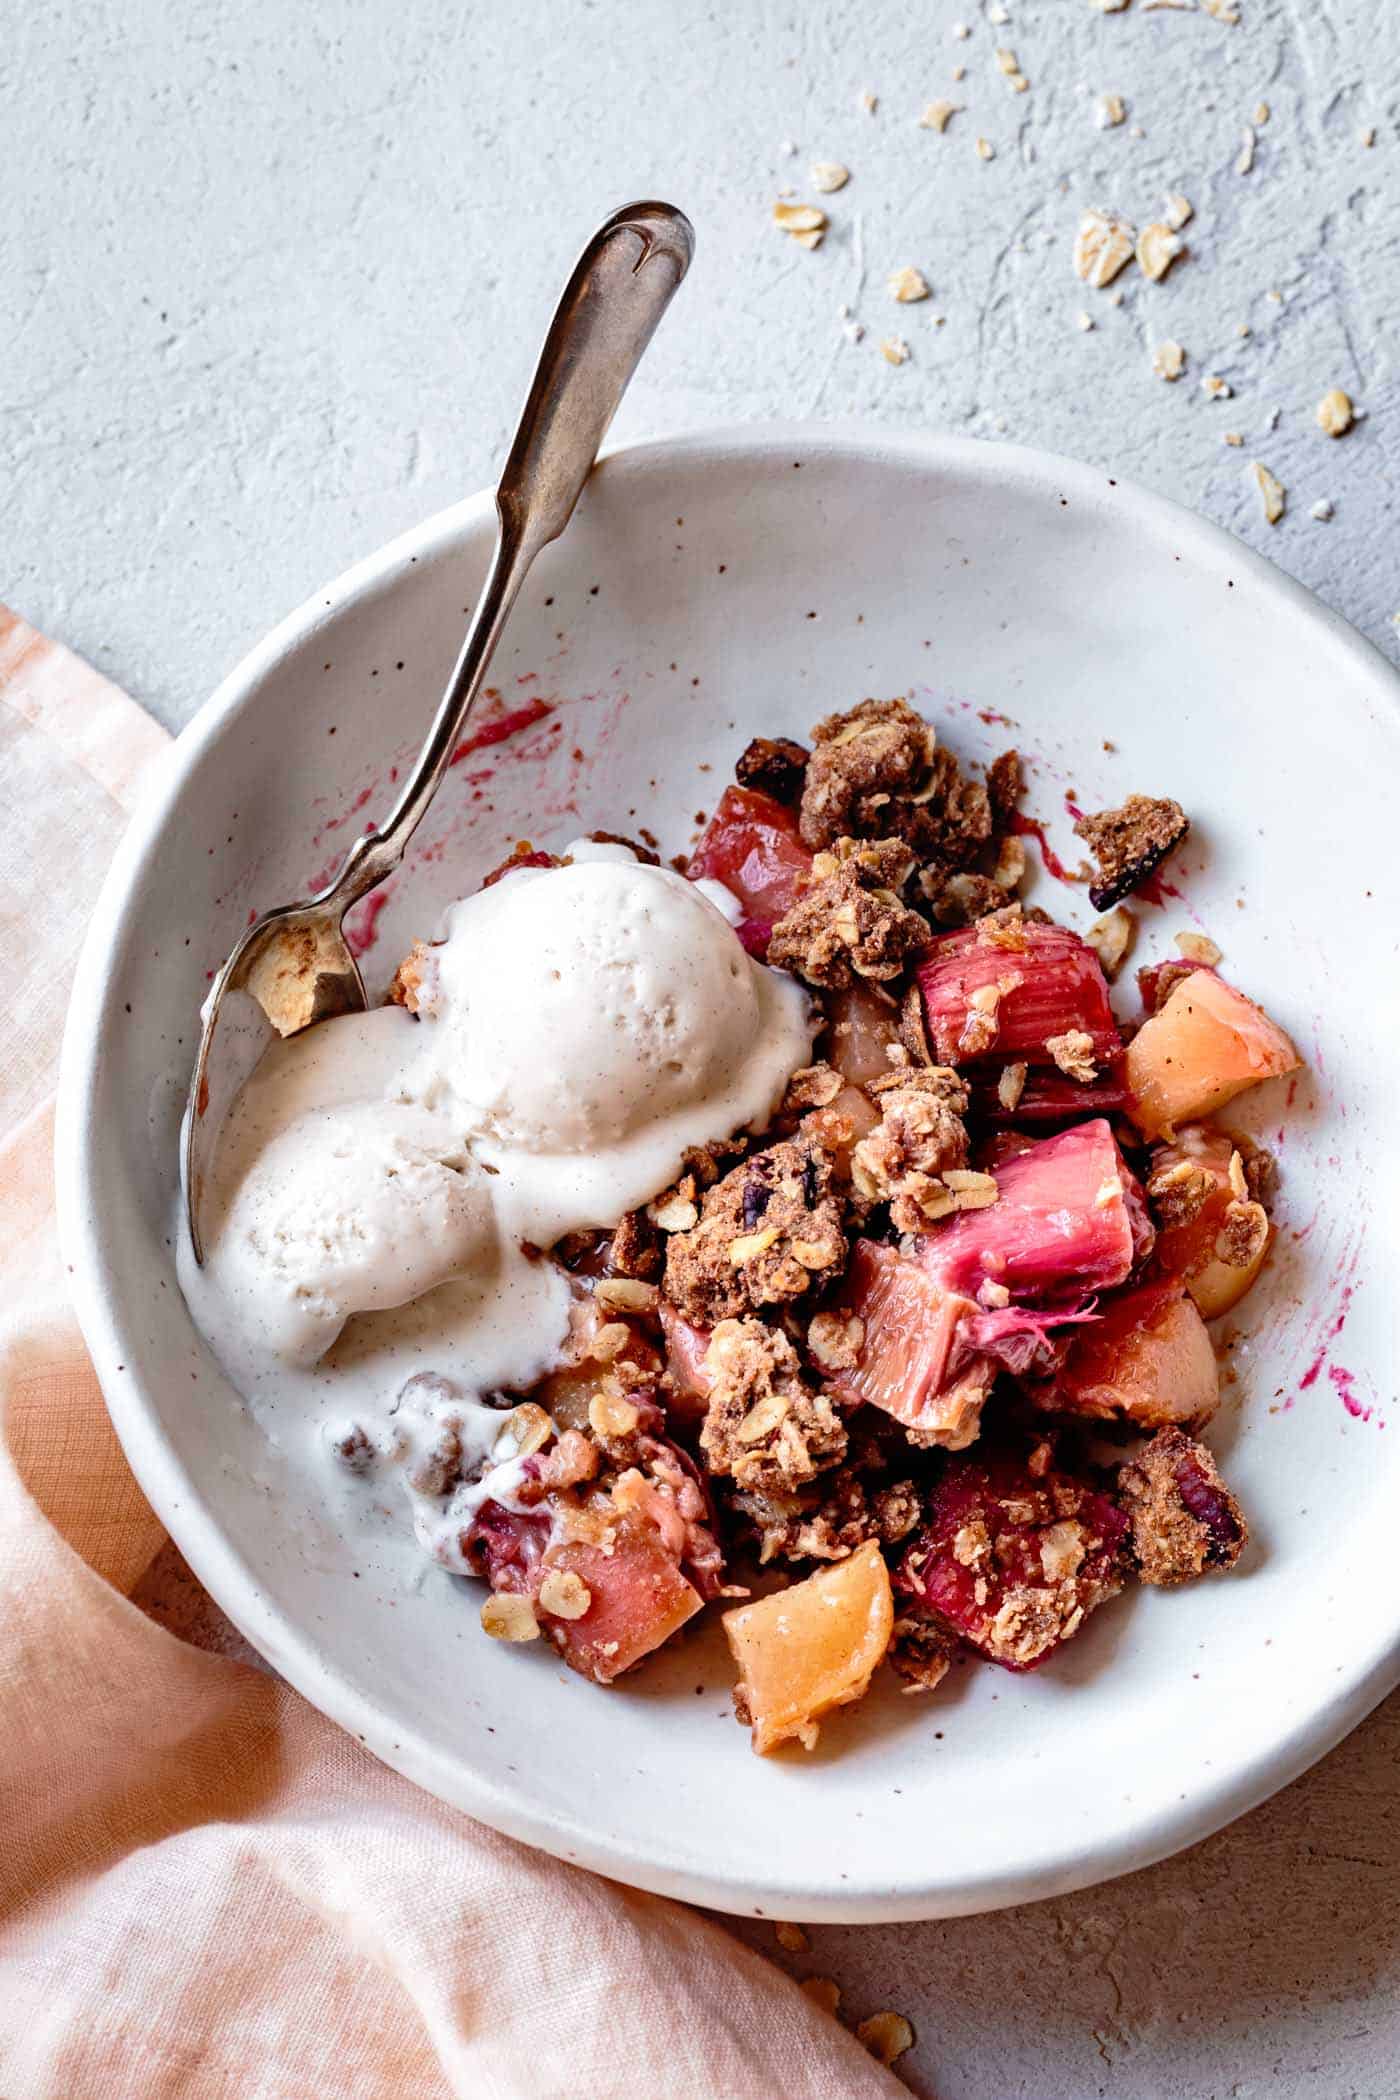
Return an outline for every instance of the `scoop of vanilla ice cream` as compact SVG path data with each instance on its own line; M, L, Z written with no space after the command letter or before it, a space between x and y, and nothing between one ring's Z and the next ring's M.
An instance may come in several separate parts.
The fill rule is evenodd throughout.
M495 1238L491 1204L478 1166L456 1146L439 1120L417 1106L381 1101L338 1105L297 1114L253 1151L246 1171L235 1177L211 1257L219 1285L262 1345L288 1362L310 1366L326 1352L351 1314L402 1307L490 1253Z
M777 981L748 957L722 913L691 883L670 870L611 855L549 870L520 869L452 910L445 944L435 949L429 1000L419 1006L431 1028L425 1054L434 1080L498 1143L536 1153L598 1153L686 1110L727 1100L771 1050L776 1024L788 1072L806 1055L805 1002L792 986L779 1014L771 991Z

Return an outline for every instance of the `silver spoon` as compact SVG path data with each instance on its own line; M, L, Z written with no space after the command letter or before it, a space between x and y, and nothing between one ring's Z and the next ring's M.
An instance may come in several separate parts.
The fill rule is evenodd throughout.
M694 231L681 211L660 202L641 202L619 210L598 229L581 254L554 315L496 494L498 530L491 566L458 659L414 769L385 825L356 839L331 885L309 900L266 912L241 938L218 974L207 1002L182 1135L182 1185L194 1256L204 1259L200 1212L220 1127L239 1089L274 1036L289 1036L327 1018L367 1009L361 973L341 931L345 912L396 869L442 778L484 681L497 641L537 553L563 532L594 463L602 439L651 336L689 267Z

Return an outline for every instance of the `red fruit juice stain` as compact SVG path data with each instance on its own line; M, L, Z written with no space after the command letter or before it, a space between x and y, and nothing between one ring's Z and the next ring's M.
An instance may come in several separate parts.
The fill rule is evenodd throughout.
M998 710L990 709L977 710L977 717L984 725L1010 728L1015 726L1013 719Z
M1159 873L1152 873L1142 879L1135 885L1133 895L1135 899L1164 909L1167 899L1183 900L1184 892Z
M1053 877L1065 883L1076 882L1076 877L1059 858L1047 839L1043 823L1018 811L1013 814L1011 827L1015 835L1034 838L1039 848L1042 860L1047 872Z
M450 762L452 766L458 765L474 752L502 741L533 725L551 712L551 704L540 697L536 696L517 708L506 711L486 721L461 742L453 752Z
M345 940L352 954L357 958L362 957L374 946L378 936L378 921L390 899L391 889L381 886L364 899L346 919L344 926Z
M361 790L347 810L340 815L326 820L323 829L329 831L337 829L366 806L374 792L374 784Z
M1071 794L1066 793L1064 797L1064 806L1071 819L1076 823L1083 818L1084 812Z
M1365 1422L1372 1420L1373 1408L1361 1401L1355 1392L1355 1375L1342 1366L1329 1366L1328 1376L1349 1415Z

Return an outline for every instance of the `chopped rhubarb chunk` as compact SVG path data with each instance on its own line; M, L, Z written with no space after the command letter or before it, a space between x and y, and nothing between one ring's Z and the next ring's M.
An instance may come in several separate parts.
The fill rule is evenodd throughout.
M812 854L799 838L796 813L770 796L752 788L727 787L690 861L687 872L692 880L706 878L720 882L737 898L744 915L737 929L741 939L750 952L763 957L773 925L789 911L797 897L799 885L810 869Z
M570 1666L601 1683L608 1683L660 1646L701 1608L701 1596L680 1570L654 1527L643 1518L626 1518L610 1526L608 1536L598 1542L580 1539L549 1547L542 1560L535 1603L542 1631L553 1640ZM554 1616L547 1607L555 1591L549 1579L572 1575L582 1587L560 1584L559 1595L571 1608L582 1602L582 1612L576 1617Z
M986 1208L960 1212L932 1227L920 1242L919 1261L943 1289L988 1303L986 1286L1006 1290L1013 1299L1070 1304L1124 1282L1135 1261L1134 1214L1124 1193L1135 1188L1106 1120L1097 1118L1027 1146L994 1166L998 1200Z
M1110 1007L1107 983L1097 955L1075 934L1066 928L998 916L936 939L915 970L923 998L928 1039L936 1061L956 1065L984 1058L1054 1065L1052 1043L1087 1036L1086 1056L1102 1071L1121 1054L1121 1038Z
M1170 1136L1177 1125L1207 1115L1255 1083L1297 1070L1301 1061L1291 1041L1261 1009L1209 969L1198 969L1176 985L1158 1011L1144 1023L1127 1049L1125 1075L1131 1098L1129 1112L1140 1129L1150 1137Z
M1056 1410L1105 1419L1123 1418L1148 1431L1175 1424L1202 1424L1218 1406L1218 1372L1210 1338L1198 1310L1177 1279L1131 1291L1103 1306L1101 1319L1076 1338L1052 1387L1041 1403Z
M1071 1312L1062 1307L1036 1308L1008 1307L976 1310L963 1325L962 1338L965 1345L989 1357L1019 1380L1052 1376L1059 1370L1074 1340L1074 1329L1097 1320L1097 1313L1089 1308Z
M1109 1496L1089 1482L1054 1468L1033 1475L1020 1458L999 1450L984 1457L952 1457L930 1498L928 1524L907 1549L895 1573L895 1586L938 1624L996 1663L1015 1671L1033 1668L1078 1631L1087 1614L1122 1588L1127 1519Z
M1049 1126L1077 1121L1087 1116L1109 1116L1126 1109L1128 1099L1119 1059L1095 1081L1085 1084L1072 1079L1053 1067L1029 1066L1019 1091L1001 1089L999 1069L971 1077L971 1117L996 1125Z
M538 1566L549 1542L550 1520L545 1510L515 1511L489 1499L483 1503L459 1538L460 1553L472 1571L486 1578L494 1592L531 1592L538 1579Z
M842 1316L860 1320L862 1336L854 1366L835 1373L829 1381L844 1398L873 1405L916 1434L921 1442L959 1449L973 1441L978 1432L981 1407L994 1382L996 1365L962 1346L962 1324L978 1310L968 1298L944 1289L919 1262L881 1243L861 1239L853 1250L837 1305Z

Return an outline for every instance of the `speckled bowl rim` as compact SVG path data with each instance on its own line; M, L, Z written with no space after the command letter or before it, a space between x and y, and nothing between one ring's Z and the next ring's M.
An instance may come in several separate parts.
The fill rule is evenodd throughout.
M195 767L274 666L321 625L422 558L457 544L491 516L494 495L486 490L437 514L348 569L275 627L228 676L173 745L119 847L100 894L76 974L63 1042L55 1146L60 1231L77 1316L121 1444L143 1490L197 1576L248 1640L309 1700L407 1778L500 1831L633 1886L730 1912L800 1916L814 1921L873 1922L965 1915L1067 1893L1152 1864L1220 1829L1297 1777L1355 1727L1400 1681L1400 1629L1354 1663L1324 1707L1120 1840L1071 1847L1027 1873L968 1875L959 1882L862 1889L850 1881L832 1888L800 1869L784 1885L688 1871L596 1836L585 1823L538 1811L525 1784L505 1788L423 1741L340 1680L324 1663L313 1637L271 1604L250 1568L223 1537L129 1367L140 1356L112 1294L94 1204L99 1133L92 1113L108 961L120 948L125 914ZM610 478L717 461L765 461L799 447L805 456L950 471L1038 494L1049 490L1104 504L1207 568L1248 575L1290 621L1309 624L1356 676L1376 689L1400 734L1400 679L1381 653L1301 585L1219 527L1121 477L1042 451L969 439L901 434L840 422L730 427L631 445L608 454L602 469Z

